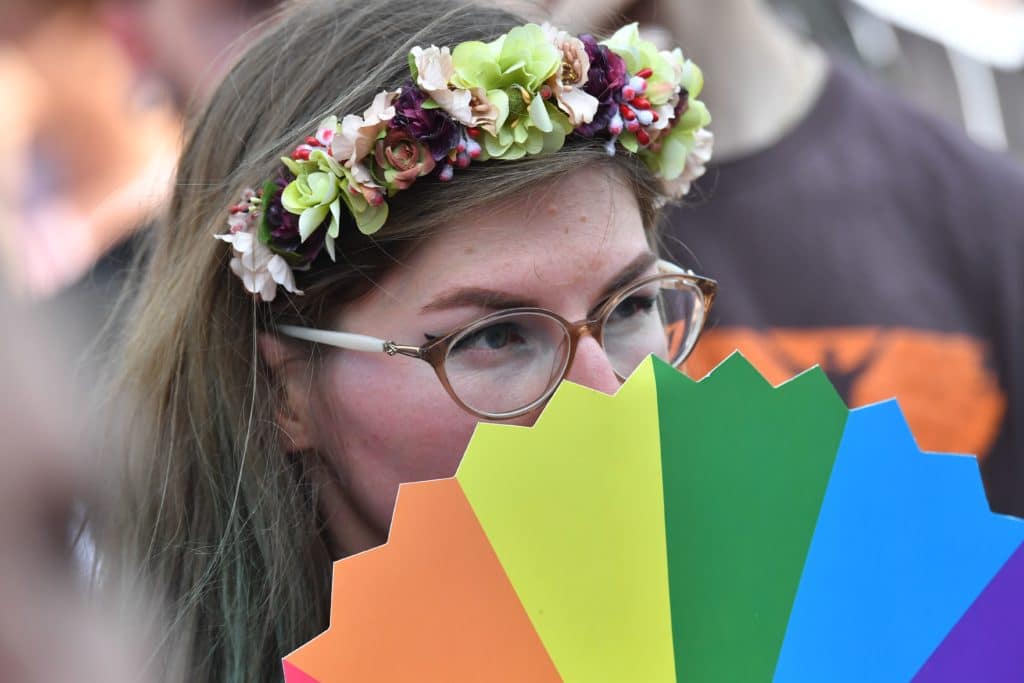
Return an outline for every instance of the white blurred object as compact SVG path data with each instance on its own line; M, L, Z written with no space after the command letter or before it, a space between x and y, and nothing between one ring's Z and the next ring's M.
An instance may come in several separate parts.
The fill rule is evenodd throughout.
M1017 0L853 0L858 4L897 26L932 39L967 57L999 69L1016 70L1024 68L1024 3Z
M947 53L959 94L964 123L968 135L977 143L999 151L1008 151L1009 143L998 86L993 70L989 66L947 47Z
M892 26L877 15L868 11L857 5L841 3L840 8L858 53L865 63L875 69L880 69L890 67L901 58L902 54L897 34Z

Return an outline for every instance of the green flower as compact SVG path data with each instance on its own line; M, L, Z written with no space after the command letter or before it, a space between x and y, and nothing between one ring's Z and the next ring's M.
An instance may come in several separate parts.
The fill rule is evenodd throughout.
M691 100L686 112L664 137L659 138L659 147L657 151L647 149L641 151L641 156L649 168L665 181L672 181L681 176L686 168L688 158L694 151L699 141L699 132L711 122L711 117L705 105L700 100Z
M602 43L621 57L625 62L629 74L635 74L646 68L651 69L653 73L647 80L647 89L645 96L654 107L667 103L678 91L679 83L672 52L658 50L654 44L639 37L638 24L634 22L622 27L610 38Z
M663 52L672 66L676 74L676 80L687 92L691 101L699 96L703 90L704 82L703 73L699 67L693 62L684 58L681 50L677 47L670 52Z
M307 162L300 162L293 167L289 165L296 177L283 191L281 201L284 208L291 213L299 215L299 232L301 241L305 241L324 221L330 213L331 219L327 232L337 234L340 216L340 188L337 176L329 171L308 169Z
M565 136L573 130L568 118L553 104L540 97L539 92L544 83L561 68L562 54L550 41L539 25L529 24L513 29L490 44L472 40L458 45L452 53L454 72L452 83L461 89L481 88L497 111L495 124L496 134L485 132L482 140L483 158L516 159L523 156L553 151L562 147Z
M364 166L358 165L353 169L341 167L342 177L339 184L342 189L340 196L345 202L361 233L368 235L376 233L386 222L388 214L388 206L382 195L377 192L366 192L373 182ZM333 233L329 230L328 237L331 241L330 248L333 252L333 238L337 237L337 229ZM375 197L377 203L372 203L367 199L367 195Z
M325 246L332 260L335 260L334 242L340 233L341 206L343 201L361 233L369 235L376 232L385 224L389 209L365 168L357 163L353 169L345 167L321 149L315 149L308 160L297 160L286 157L280 159L297 178L283 190L281 199L283 207L288 211L300 216L299 227L300 237L303 242L322 224L329 214L331 218L325 236ZM367 197L375 199L377 203L372 203Z

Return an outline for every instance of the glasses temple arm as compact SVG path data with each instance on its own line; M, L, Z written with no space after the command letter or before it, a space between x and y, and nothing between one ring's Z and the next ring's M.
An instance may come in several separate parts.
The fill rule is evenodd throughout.
M293 338L316 343L324 344L348 350L370 352L386 352L389 343L385 340L365 335L350 333L324 330L288 325L278 325L277 330L286 336Z
M662 274L685 275L694 275L693 271L685 269L680 266L665 259L659 259L656 264L658 271Z

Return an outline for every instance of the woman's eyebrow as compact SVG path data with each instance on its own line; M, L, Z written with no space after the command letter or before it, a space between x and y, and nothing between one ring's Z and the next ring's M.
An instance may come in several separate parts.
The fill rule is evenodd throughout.
M645 251L635 258L615 275L606 286L601 296L602 300L636 280L648 270L659 259L656 255L649 251Z
M422 307L421 312L437 311L463 307L475 307L492 310L526 307L540 307L537 301L497 290L475 287L463 287L443 294L433 301Z
M527 307L541 307L536 300L505 292L477 287L461 287L445 293L421 308L421 312L437 311L465 307L474 307L490 310ZM605 287L601 297L606 297L637 279L657 261L657 256L648 251L640 254L618 272Z

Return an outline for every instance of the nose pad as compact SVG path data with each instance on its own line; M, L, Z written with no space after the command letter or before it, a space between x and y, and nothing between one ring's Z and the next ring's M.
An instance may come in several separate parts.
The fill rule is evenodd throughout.
M568 380L596 390L606 394L613 394L618 390L620 383L604 350L594 337L588 334L580 338L572 364L566 376Z

